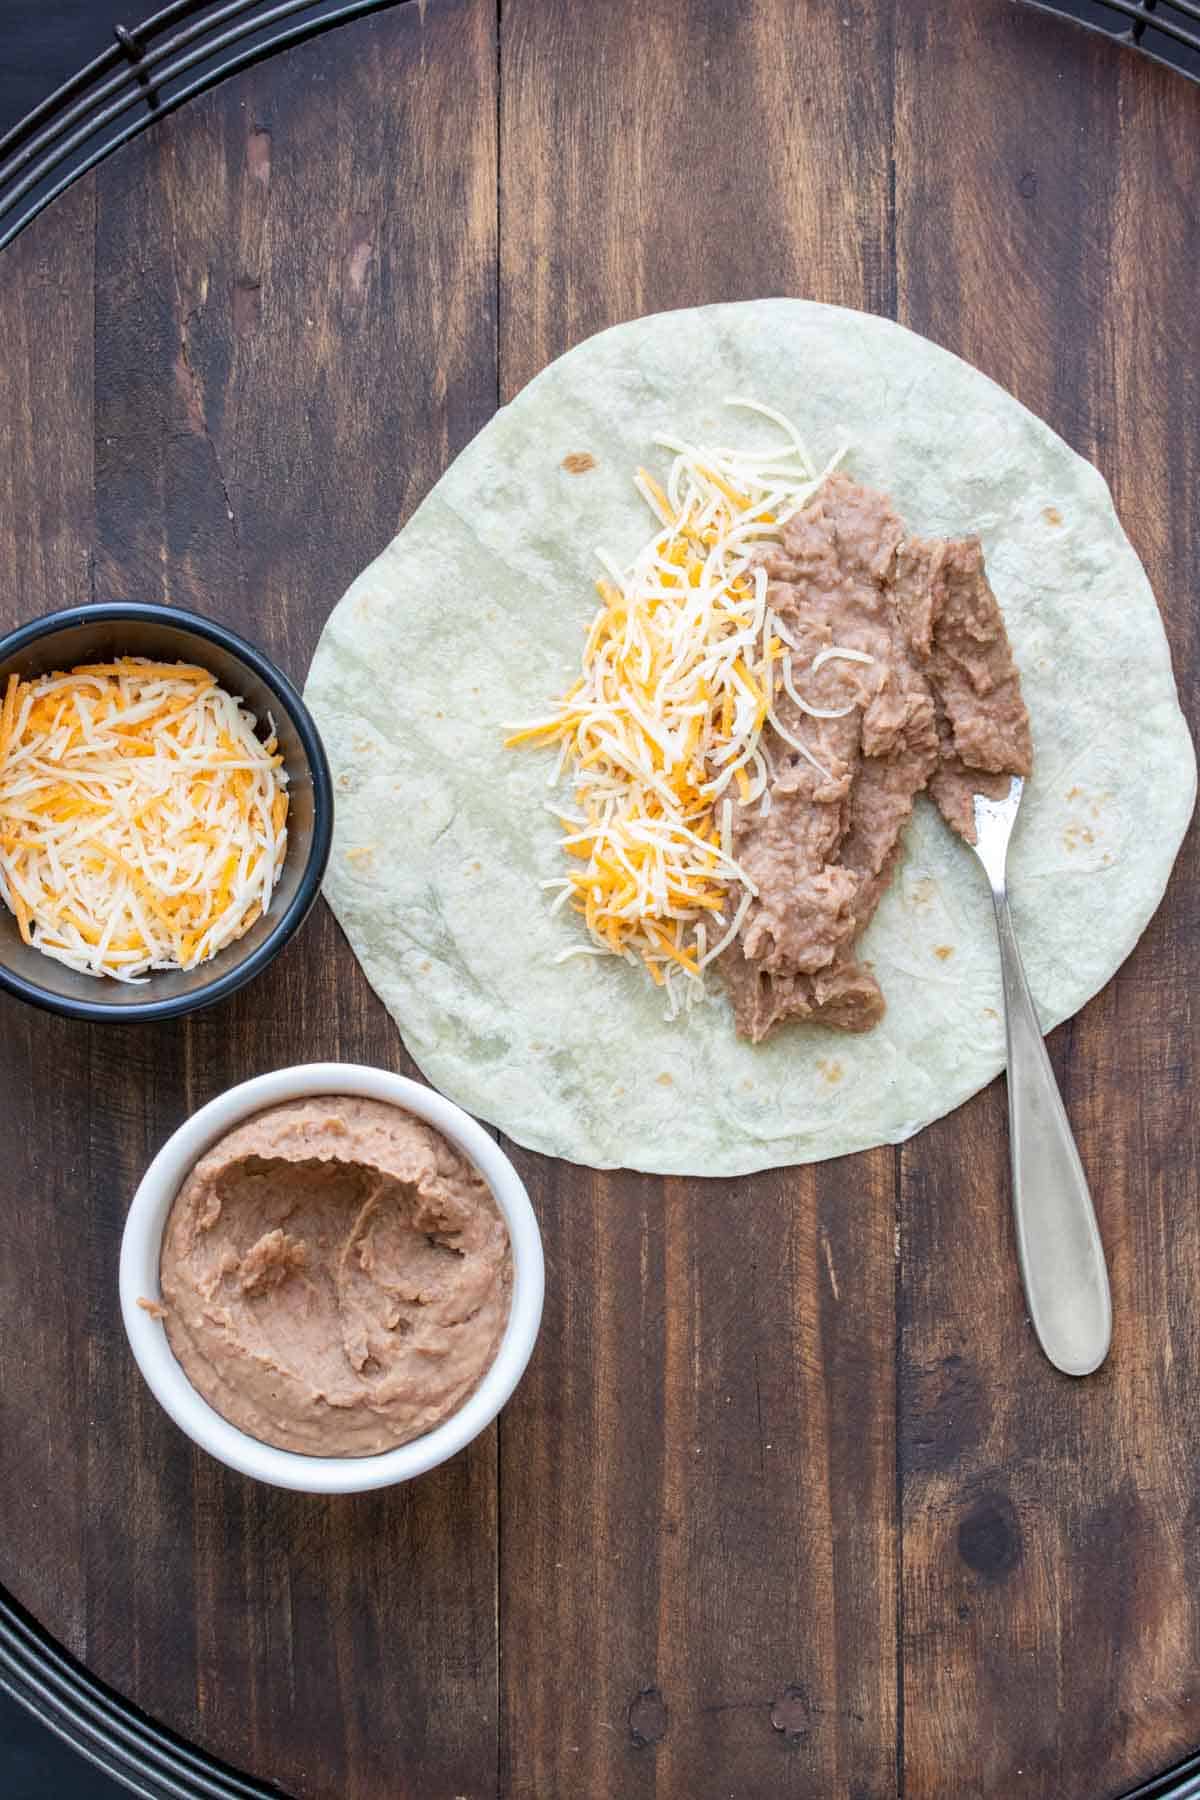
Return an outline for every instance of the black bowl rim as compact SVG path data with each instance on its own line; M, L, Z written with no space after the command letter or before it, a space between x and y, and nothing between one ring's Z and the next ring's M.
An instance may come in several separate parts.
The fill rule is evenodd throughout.
M313 838L297 891L259 947L238 966L184 995L152 1001L115 1004L72 999L42 988L0 965L0 988L27 1002L77 1021L121 1024L173 1018L214 1004L238 991L262 971L301 925L317 898L331 848L334 804L332 780L326 754L312 715L292 681L258 649L232 629L187 609L155 603L111 601L79 605L41 616L0 637L0 663L61 630L95 622L147 621L192 632L244 662L276 696L296 729L311 772L314 793Z

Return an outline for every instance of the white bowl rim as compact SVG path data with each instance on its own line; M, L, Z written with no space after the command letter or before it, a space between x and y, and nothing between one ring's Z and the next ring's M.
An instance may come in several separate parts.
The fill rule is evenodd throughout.
M539 1330L544 1294L544 1261L539 1227L526 1190L511 1161L477 1121L434 1089L384 1069L358 1064L322 1062L281 1068L249 1079L223 1092L190 1116L170 1137L154 1157L137 1188L125 1224L120 1251L119 1288L123 1324L142 1375L165 1411L199 1446L238 1472L278 1487L319 1494L360 1492L404 1482L441 1464L481 1433L512 1394L528 1363ZM487 1181L505 1219L513 1252L513 1291L509 1319L495 1360L464 1404L434 1430L392 1450L362 1457L315 1457L270 1446L235 1427L201 1397L172 1353L162 1322L137 1303L142 1299L160 1301L159 1264L162 1238L170 1208L182 1184L204 1152L245 1118L275 1105L315 1096L370 1098L395 1105L428 1122L467 1155Z

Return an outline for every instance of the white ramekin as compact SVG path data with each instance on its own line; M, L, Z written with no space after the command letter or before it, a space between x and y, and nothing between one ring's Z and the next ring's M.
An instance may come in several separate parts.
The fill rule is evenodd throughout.
M274 1071L239 1084L205 1105L172 1135L150 1164L132 1201L122 1238L119 1281L122 1316L133 1353L152 1392L177 1424L202 1448L237 1471L279 1487L314 1493L354 1493L407 1481L449 1459L485 1429L512 1394L530 1358L541 1320L545 1267L538 1225L525 1188L511 1162L477 1121L436 1091L396 1074L362 1065L318 1062ZM138 1304L139 1299L160 1300L159 1264L162 1238L170 1208L183 1182L206 1150L248 1116L275 1105L317 1095L349 1095L391 1103L428 1122L468 1156L489 1184L507 1224L513 1255L513 1292L510 1318L497 1355L476 1390L458 1410L434 1430L391 1451L367 1457L317 1457L286 1451L261 1442L228 1423L193 1387L172 1352L162 1322Z

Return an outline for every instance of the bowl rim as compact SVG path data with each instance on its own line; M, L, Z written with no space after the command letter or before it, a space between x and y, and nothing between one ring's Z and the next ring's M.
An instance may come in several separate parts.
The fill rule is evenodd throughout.
M119 1295L123 1325L141 1373L165 1411L195 1443L235 1471L277 1487L318 1494L361 1492L401 1483L432 1469L460 1451L490 1424L517 1386L532 1353L540 1325L544 1293L544 1260L539 1226L524 1183L508 1157L481 1124L436 1090L403 1076L370 1065L324 1062L287 1067L248 1079L221 1093L189 1117L167 1140L150 1163L133 1197L123 1232L119 1264ZM270 1446L232 1425L195 1390L171 1349L163 1323L138 1304L139 1299L161 1300L159 1262L166 1221L181 1185L205 1151L244 1119L271 1106L318 1095L378 1099L425 1120L463 1151L486 1180L506 1221L513 1254L513 1290L509 1317L497 1355L468 1399L439 1426L410 1442L372 1456L318 1457Z
M148 602L109 601L84 604L43 615L0 637L0 664L59 631L94 622L138 620L175 627L198 635L245 663L274 694L287 712L301 742L313 784L313 836L295 895L255 950L234 967L184 994L153 1000L115 1003L62 996L0 965L0 988L25 1002L80 1022L123 1024L178 1017L224 1000L256 977L295 933L316 901L332 845L334 798L329 764L317 727L298 689L271 659L231 628L184 608Z

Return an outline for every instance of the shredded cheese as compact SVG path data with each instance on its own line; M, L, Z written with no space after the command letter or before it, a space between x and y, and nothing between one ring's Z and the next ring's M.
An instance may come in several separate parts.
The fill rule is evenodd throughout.
M569 872L541 885L582 917L591 941L560 952L559 960L588 952L640 962L666 994L669 1014L704 997L703 971L735 938L757 889L732 852L733 801L769 810L771 769L763 734L766 724L820 770L821 766L802 741L781 727L775 709L781 687L806 713L833 716L805 703L793 685L790 639L767 605L767 575L760 559L790 517L806 505L844 452L818 473L793 425L780 413L750 400L730 399L775 425L786 441L758 451L695 447L668 436L654 440L674 456L664 482L640 468L634 482L658 523L654 534L628 571L598 550L604 574L596 583L601 603L588 629L580 677L546 716L512 729L506 744L559 748L552 786L570 766L575 790L574 810L558 808Z
M23 940L80 973L141 981L151 970L196 967L243 934L268 907L286 850L287 782L274 732L262 743L245 708L200 667L124 658L27 681L10 675L0 713L0 896L15 915Z

